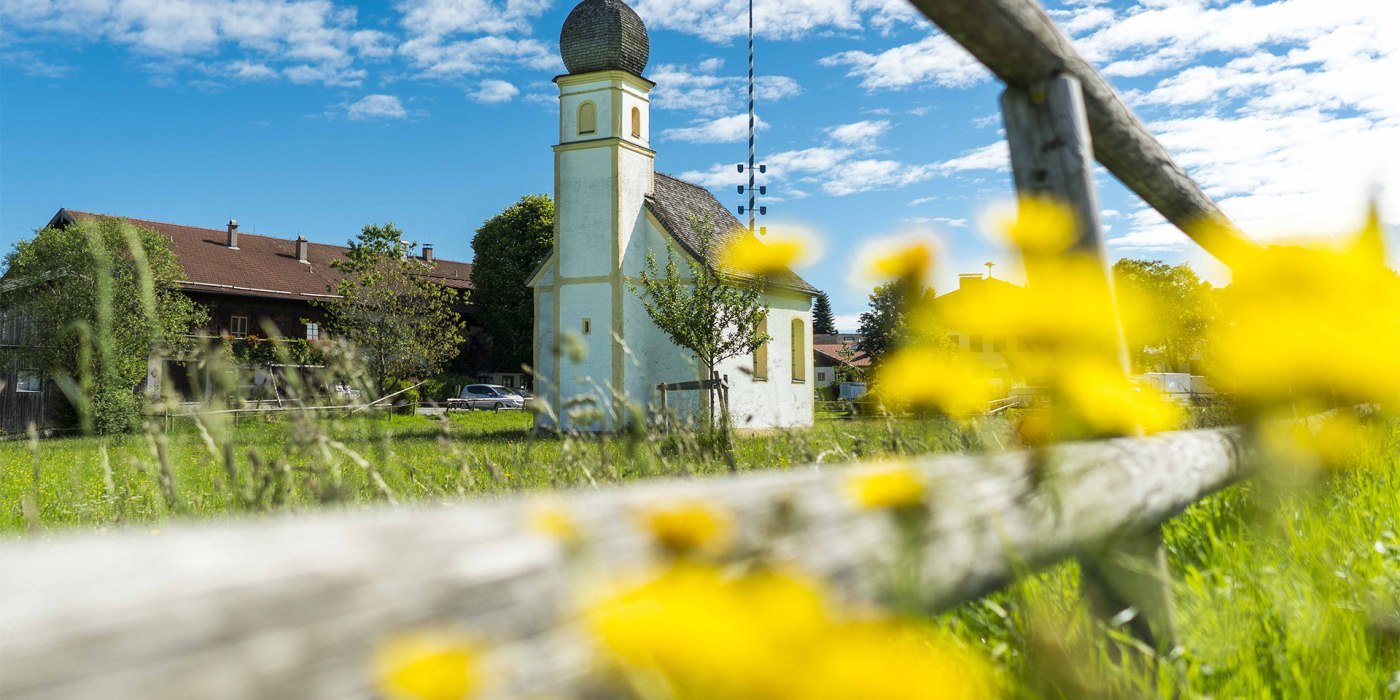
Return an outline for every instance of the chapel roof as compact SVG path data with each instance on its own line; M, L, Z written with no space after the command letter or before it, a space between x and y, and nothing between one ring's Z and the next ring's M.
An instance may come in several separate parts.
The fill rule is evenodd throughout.
M311 300L334 296L330 290L341 277L341 273L330 265L331 261L343 258L348 247L307 241L307 263L298 262L296 254L296 240L291 239L239 232L237 250L227 247L227 230L203 228L118 216L114 216L166 236L185 273L181 286L187 291L247 296ZM455 289L471 289L472 264L434 258L428 277ZM108 215L61 208L48 225L54 227L77 221L93 221Z
M716 269L738 277L749 276L722 269L717 254L729 236L749 234L728 209L716 199L710 191L700 186L657 172L654 179L654 194L647 198L646 206L688 253ZM766 282L814 295L818 290L790 270L785 270ZM714 231L715 240L708 250L702 250L703 228L708 225Z
M633 9L621 0L582 0L568 15L562 27L559 40L561 56L569 73L575 74L606 70L623 70L641 77L649 56L649 39L645 25Z

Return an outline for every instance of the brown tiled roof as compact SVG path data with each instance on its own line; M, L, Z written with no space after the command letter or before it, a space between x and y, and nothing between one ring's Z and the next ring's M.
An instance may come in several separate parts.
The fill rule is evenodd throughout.
M847 364L854 367L866 367L870 365L869 356L860 351L841 344L821 344L813 343L813 351L824 356L835 362ZM848 359L843 356L843 352L850 352L852 356Z
M646 206L688 253L715 269L719 269L716 253L728 235L748 235L733 214L706 189L662 173L656 172L654 180L654 194L646 200ZM768 282L814 295L819 292L792 271L785 271ZM708 223L713 229L718 239L705 256L701 251L701 235L696 226Z
M186 274L182 284L188 290L244 296L309 299L333 296L330 290L342 276L329 263L344 256L347 247L308 242L307 263L298 262L296 255L296 240L239 232L237 250L227 247L227 230L201 228L125 217L118 217L167 236ZM436 259L430 277L456 289L470 289L472 264ZM61 208L50 223L50 227L73 221L95 220L105 215Z

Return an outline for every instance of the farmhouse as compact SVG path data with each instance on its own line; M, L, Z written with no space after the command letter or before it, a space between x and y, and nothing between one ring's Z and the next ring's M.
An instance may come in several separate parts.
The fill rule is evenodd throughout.
M329 264L344 255L346 247L311 242L300 236L291 239L240 232L236 220L220 230L123 217L118 217L166 236L184 271L181 290L208 309L208 326L192 330L195 337L238 338L267 335L270 328L278 337L320 340L326 312L314 304L328 299L341 274ZM0 380L6 388L0 392L0 430L22 430L30 420L42 425L48 423L57 393L53 382L31 369L10 361L0 366ZM432 245L424 245L419 254L433 265L429 274L434 281L462 291L471 289L471 264L434 258ZM41 344L42 333L24 320L0 311L0 347ZM485 366L479 331L473 333L469 304L461 309L469 324L468 338L454 368L474 372L492 369ZM63 229L76 222L96 219L103 215L61 208L46 226ZM184 378L178 371L170 377L178 390L185 389Z
M643 304L629 286L644 269L648 252L664 263L667 252L719 268L699 242L706 227L720 236L745 235L731 213L704 188L655 171L656 151L650 147L649 94L655 84L642 76L650 52L647 31L635 11L619 0L584 0L571 11L561 30L560 49L568 73L554 79L560 91L559 142L553 147L555 162L556 241L553 252L532 277L536 312L534 365L540 376L536 392L549 400L554 415L538 414L539 426L609 430L618 427L617 397L625 396L657 411L657 384L700 380L708 369L699 366L691 352L675 345L651 320ZM816 290L789 272L766 284L763 302L768 310L764 329L771 340L750 357L731 358L716 370L730 382L730 408L737 428L810 426L813 406L810 308ZM702 391L668 398L667 408L686 417L704 409ZM606 416L573 426L565 407L582 401L597 404ZM561 345L581 343L582 353L560 353Z

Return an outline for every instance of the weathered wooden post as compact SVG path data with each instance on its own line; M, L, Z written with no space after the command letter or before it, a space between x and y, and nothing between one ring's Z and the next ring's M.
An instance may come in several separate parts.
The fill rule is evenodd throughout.
M1017 195L1046 196L1067 204L1074 214L1078 231L1070 253L1089 256L1099 262L1104 276L1105 308L1114 310L1112 281L1105 254L1093 174L1093 151L1081 85L1076 77L1061 74L1028 86L1008 86L1001 99ZM1080 556L1083 592L1095 611L1106 619L1124 620L1137 637L1161 650L1175 646L1176 636L1172 598L1160 528L1155 526L1145 531L1125 531ZM1132 369L1115 310L1113 322L1118 327L1117 359L1126 375ZM1027 280L1033 288L1037 275L1034 260L1027 260ZM1135 614L1124 614L1130 607Z

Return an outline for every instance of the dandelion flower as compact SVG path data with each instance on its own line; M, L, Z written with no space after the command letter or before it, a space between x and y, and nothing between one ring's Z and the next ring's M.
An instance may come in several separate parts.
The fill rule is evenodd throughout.
M376 651L374 659L377 687L384 696L396 700L458 700L473 697L479 688L481 679L475 648L465 636L452 631L440 630L419 630L392 637L384 641Z
M721 266L729 270L758 277L770 277L799 266L808 259L814 247L810 237L795 231L774 231L760 239L742 232L731 236L720 251Z
M898 509L915 507L923 503L925 497L926 485L922 477L910 467L900 467L877 472L851 475L847 480L847 487L854 501L864 509Z
M687 554L703 550L718 550L726 544L733 524L727 514L700 503L684 503L649 511L645 516L644 522L654 541L664 549L674 554Z
M1004 211L998 218L997 227L1007 240L1024 254L1033 256L1057 254L1069 248L1077 237L1075 216L1070 208L1062 203L1046 197L1022 197L1018 199L1014 216Z
M1104 362L1088 362L1075 365L1066 369L1059 388L1075 419L1080 420L1092 435L1115 436L1131 435L1139 432L1154 433L1179 427L1184 417L1183 410L1150 387L1139 386L1130 381L1117 365Z
M936 244L932 238L921 235L881 241L866 248L861 254L862 262L861 266L866 276L878 281L904 280L923 286L932 272L936 251Z
M907 348L896 351L883 359L876 369L874 388L878 397L889 405L916 408L933 408L950 415L962 415L984 411L992 396L991 377L985 365L976 358L958 352L944 352L920 348Z
M563 544L573 544L579 541L580 535L576 524L566 511L556 504L545 504L537 507L530 513L529 520L530 530L547 536Z

